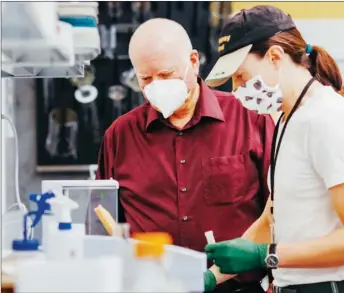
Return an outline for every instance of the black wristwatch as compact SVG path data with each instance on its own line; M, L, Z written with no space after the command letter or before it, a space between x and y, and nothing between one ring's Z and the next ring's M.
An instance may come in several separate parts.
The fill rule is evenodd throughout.
M265 263L267 268L272 269L278 269L279 259L276 253L276 244L274 244L274 243L269 245L269 251L267 256L265 259Z

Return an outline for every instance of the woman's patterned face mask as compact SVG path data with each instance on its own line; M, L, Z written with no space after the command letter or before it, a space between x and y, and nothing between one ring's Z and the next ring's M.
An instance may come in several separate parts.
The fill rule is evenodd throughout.
M238 88L234 93L237 99L239 99L244 107L248 109L256 112L260 114L272 114L280 111L283 100L282 92L278 83L275 87L271 87L265 84L260 75L257 75Z

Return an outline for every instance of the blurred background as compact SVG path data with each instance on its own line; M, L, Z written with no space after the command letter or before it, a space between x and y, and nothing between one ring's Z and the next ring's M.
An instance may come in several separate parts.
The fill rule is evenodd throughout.
M128 44L131 36L139 24L151 18L160 17L172 19L183 25L191 38L194 48L199 51L201 64L201 77L205 78L217 58L217 40L223 24L230 15L245 8L260 4L268 4L277 6L292 15L308 43L323 46L334 56L344 75L344 3L336 2L185 2L126 2L99 2L99 23L98 27L101 38L102 53L86 68L85 78L64 79L2 79L2 112L14 120L19 138L19 166L20 192L25 205L27 194L41 191L41 180L50 179L86 179L92 177L96 168L98 150L105 130L114 120L144 102L128 57ZM2 122L2 212L14 202L14 154L13 150L14 136L6 121ZM231 81L220 90L231 91ZM83 98L92 101L85 104L78 101ZM78 88L87 84L83 91Z

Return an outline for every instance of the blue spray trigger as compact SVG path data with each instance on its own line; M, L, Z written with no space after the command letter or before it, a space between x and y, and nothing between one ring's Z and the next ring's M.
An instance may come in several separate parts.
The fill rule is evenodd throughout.
M55 194L51 192L45 192L47 193L39 194L30 194L28 199L37 204L37 209L36 211L31 213L30 216L35 216L35 217L31 226L32 228L36 226L39 222L44 214L50 211L51 209L50 203L46 202L50 199L55 197Z
M23 239L16 239L12 241L12 249L18 251L33 251L38 250L39 242L37 239L30 239L32 235L31 234L29 239L28 234L28 218L35 217L31 224L30 228L34 228L39 222L42 218L43 215L51 210L51 206L47 201L50 199L55 197L55 194L51 192L47 192L43 194L29 194L29 200L37 204L37 210L33 211L30 211L24 215L23 222Z

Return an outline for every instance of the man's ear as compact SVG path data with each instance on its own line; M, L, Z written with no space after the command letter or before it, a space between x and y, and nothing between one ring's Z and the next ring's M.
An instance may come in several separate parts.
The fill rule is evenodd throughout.
M267 58L278 70L280 62L282 60L284 53L284 51L282 47L277 45L274 45L269 48L266 54Z
M199 59L199 55L197 50L193 49L190 54L190 59L191 65L194 70L195 76L198 76L199 74L199 70L200 64Z

